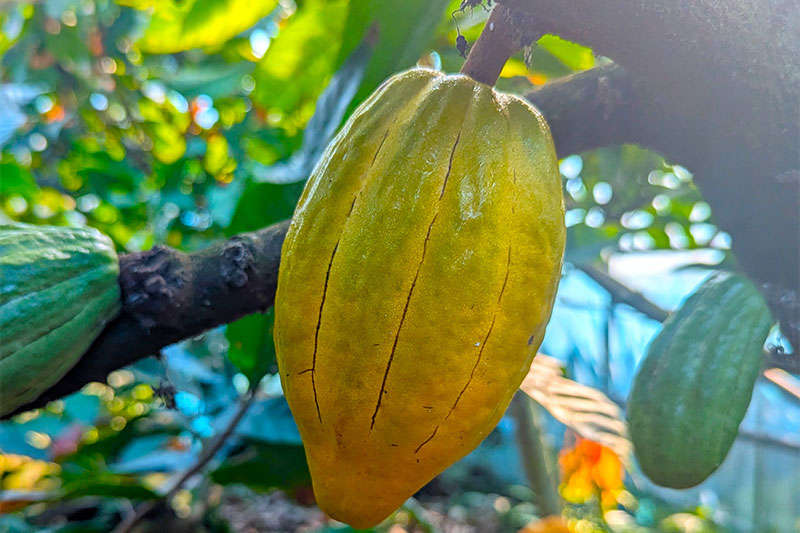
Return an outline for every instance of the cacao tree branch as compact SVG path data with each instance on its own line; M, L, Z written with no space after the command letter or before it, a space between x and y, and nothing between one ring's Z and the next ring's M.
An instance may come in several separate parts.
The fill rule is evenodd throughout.
M120 256L120 282L123 300L122 313L109 323L84 356L62 379L36 399L8 416L30 409L43 406L48 402L73 393L90 381L103 381L110 372L156 353L162 348L177 341L195 336L209 329L255 312L263 312L273 304L281 247L288 225L288 220L255 232L242 234L190 255L167 247L155 247L149 251Z
M620 120L599 122L622 128L585 145L590 148L612 139L618 142L633 142L653 149L692 171L706 201L712 206L714 222L732 236L733 248L742 270L764 287L767 300L797 352L800 341L800 175L800 41L800 0L580 0L498 0L505 7L534 18L535 31L555 34L591 47L625 69L629 89L610 107ZM559 121L545 112L561 150L575 129L557 132ZM599 100L607 100L615 91L601 90ZM592 116L583 128L592 130L596 118ZM545 86L544 91L555 91L555 87Z
M633 87L631 75L623 68L614 64L608 64L553 81L525 96L544 116L550 126L559 158L600 147L635 141L636 136Z
M605 272L591 265L581 265L577 267L609 293L615 301L626 304L650 318L657 321L662 322L667 319L670 313L657 305L638 292L626 286ZM770 347L764 354L767 367L779 369L793 373L800 373L800 358L795 354L788 354L774 347ZM777 383L778 387L785 388L782 383Z

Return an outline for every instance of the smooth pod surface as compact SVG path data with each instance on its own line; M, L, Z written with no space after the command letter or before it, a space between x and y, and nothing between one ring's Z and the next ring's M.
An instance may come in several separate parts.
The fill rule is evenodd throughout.
M4 415L32 400L62 377L78 360L105 325L120 309L120 291L117 279L119 271L118 259L110 239L92 228L53 227L19 224L0 226L0 330L2 334L0 345L0 414Z
M770 313L761 295L749 280L738 274L718 272L701 285L665 323L661 331L652 342L635 378L628 402L627 418L636 456L644 473L657 484L673 488L687 488L697 485L713 473L724 460L734 441L750 401L762 359L763 346L772 324Z
M527 371L544 335L560 275L565 239L563 199L556 155L549 129L539 113L522 99L498 92L463 75L445 75L432 70L416 69L393 76L359 107L327 149L303 191L284 244L276 298L275 341L283 388L304 442L317 501L326 514L357 527L368 527L382 520L438 473L476 447L498 422Z

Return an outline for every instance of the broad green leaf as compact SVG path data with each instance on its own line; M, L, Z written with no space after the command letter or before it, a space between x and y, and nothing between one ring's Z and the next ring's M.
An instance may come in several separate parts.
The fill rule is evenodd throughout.
M285 396L275 396L258 401L250 408L245 416L236 427L235 433L239 437L258 442L270 444L293 445L302 445L302 440L298 429Z
M409 0L400 5L394 2L377 2L370 0L353 0L350 4L341 48L336 63L342 64L368 31L377 31L377 42L363 79L361 86L351 105L351 111L371 93L391 74L414 66L422 54L428 51L437 26L446 15L448 0Z
M565 254L565 261L578 265L583 264L590 263L596 260L603 248L614 244L619 236L619 229L617 226L609 225L593 228L581 223L567 228L567 241L569 244Z
M323 92L317 100L314 113L303 132L303 144L288 160L268 167L258 164L254 165L253 172L256 180L274 183L291 183L307 179L339 126L347 109L359 87L374 44L371 39L365 38L364 42L356 48L347 60L337 71Z
M39 188L32 174L25 168L11 162L5 163L0 163L0 176L3 176L0 180L0 197L4 198L16 194L20 195L26 198L30 198L38 192Z
M226 233L230 235L259 229L273 223L290 218L304 187L304 183L297 183L282 185L267 183L254 183L247 187L241 197Z
M322 2L307 2L292 16L274 39L253 73L257 85L252 97L263 107L274 113L292 114L302 111L303 105L312 105L334 71L345 22L347 3L342 1Z
M118 497L133 500L156 500L160 498L158 494L138 483L128 476L108 475L103 475L101 479L86 479L74 481L64 486L62 499L71 499L89 496L100 496L106 498Z
M141 10L146 9L153 9L149 24L138 44L142 51L150 53L174 53L201 47L218 45L246 30L275 9L278 1L270 0L159 0L118 0L119 4Z
M189 64L177 71L164 70L162 78L165 83L188 99L203 94L207 95L214 99L230 95L241 90L241 81L243 76L250 73L256 65L246 61L231 63L206 61L198 65Z
M226 331L226 336L229 343L228 358L248 379L252 387L256 386L262 378L276 362L276 357L273 339L274 313L274 308L270 308L266 313L246 316L228 325Z
M311 481L303 446L279 445L258 443L252 444L243 453L229 459L225 464L211 473L210 477L216 483L223 485L242 483L253 489L261 491L268 491L276 488L291 489L310 485Z
M537 44L552 54L573 70L584 70L594 66L594 55L591 49L563 39L554 35L545 35L539 39Z

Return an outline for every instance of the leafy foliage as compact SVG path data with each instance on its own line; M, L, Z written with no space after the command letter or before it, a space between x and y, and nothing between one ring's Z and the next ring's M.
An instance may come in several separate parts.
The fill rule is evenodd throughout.
M456 32L450 15L460 0L409 1L402 4L365 0L250 2L239 0L67 0L56 2L11 2L0 11L0 221L96 227L111 237L120 252L133 252L164 244L192 252L214 240L290 218L307 173L339 124L388 75L417 63L456 72L462 61L454 46ZM211 464L211 482L245 484L258 491L289 487L299 498L308 482L303 452L275 373L269 313L249 316L221 330L164 350L159 359L144 360L74 395L0 425L3 510L18 511L3 522L13 531L58 530L60 517L50 504L31 506L32 502L57 500L82 519L60 530L108 531L135 502L151 499L166 483L196 463L204 443L222 432L240 396L252 387L265 399L256 403ZM603 261L613 252L710 247L727 250L727 237L709 222L711 214L685 171L640 148L624 146L566 158L561 167L567 193L569 234L567 259L576 264ZM530 49L530 68L521 53L509 61L497 86L523 94L552 79L605 61L588 49L547 35ZM215 490L202 482L173 503L173 511L186 515ZM457 14L460 31L473 43L487 15L480 9ZM513 527L522 527L533 515L529 496L509 496L515 504L506 514ZM562 405L613 419L602 400L589 407L574 400ZM427 524L424 512L407 508L394 517L402 523ZM550 391L555 402L566 391ZM570 394L592 396L572 388Z
M274 10L278 2L254 2L247 0L227 0L222 2L214 0L159 1L147 0L119 0L118 3L141 10L151 10L150 19L146 29L137 43L141 51L149 53L177 53L195 48L219 45L243 31L247 29Z

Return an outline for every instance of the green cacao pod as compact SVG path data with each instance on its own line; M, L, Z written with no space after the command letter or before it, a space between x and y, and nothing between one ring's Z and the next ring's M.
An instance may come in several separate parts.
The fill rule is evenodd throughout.
M118 259L110 239L94 229L86 228L52 227L20 224L0 226L0 330L2 334L0 345L0 414L5 415L35 398L61 378L75 364L107 322L118 313L121 304L118 280Z
M644 473L657 484L673 488L687 488L697 485L713 473L723 461L732 445L748 406L759 371L764 344L772 323L768 308L756 287L742 275L719 271L701 285L665 323L661 331L652 342L635 378L628 402L627 419L636 457Z
M317 502L326 513L356 527L368 527L382 520L443 469L476 447L497 423L530 366L550 316L561 267L565 241L564 212L559 171L551 134L541 115L522 99L498 92L463 75L444 75L431 70L416 69L393 76L359 107L327 149L313 173L298 204L284 243L275 304L275 343L284 391L304 441Z

